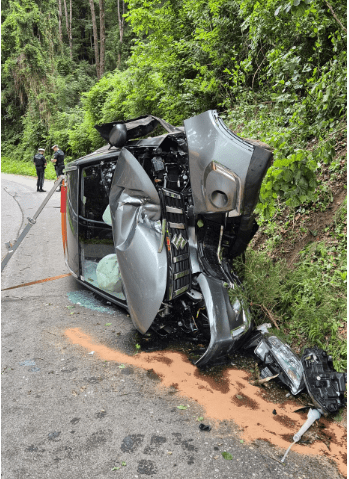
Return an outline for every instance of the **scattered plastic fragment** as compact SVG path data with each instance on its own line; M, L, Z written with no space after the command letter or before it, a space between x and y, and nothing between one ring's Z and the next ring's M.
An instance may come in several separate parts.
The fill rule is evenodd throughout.
M257 326L256 329L257 330L261 331L262 334L266 334L268 333L268 329L269 329L273 326L269 323L264 323L264 324Z
M224 459L228 460L232 460L233 458L233 457L230 453L226 452L223 452L221 453Z
M39 372L40 370L41 369L37 367L33 367L29 370L32 372Z
M321 412L317 409L310 409L308 413L307 419L303 426L300 429L293 437L293 441L294 441L289 447L280 462L284 462L292 446L301 439L302 435L310 428L313 423L321 417Z
M273 415L277 415L277 411L275 409L272 411Z
M20 366L36 366L36 363L34 359L30 360L26 360L24 361L19 363Z
M333 359L324 350L317 348L306 348L302 356L302 365L304 369L304 377L307 390L317 408L320 408L321 412L325 415L336 412L345 405L345 399L344 394L346 390L347 374L336 372L333 366Z
M94 353L94 351L90 351L92 352L88 353L88 355L93 355Z
M199 425L199 429L202 431L209 431L211 430L211 426L210 425L206 425L202 423Z
M296 412L305 412L312 408L311 404L310 406L304 406L300 408L299 408L292 412L298 413Z
M274 379L279 376L279 374L275 374L275 375L261 379L257 380L256 383L257 384L263 384L270 381L270 380Z

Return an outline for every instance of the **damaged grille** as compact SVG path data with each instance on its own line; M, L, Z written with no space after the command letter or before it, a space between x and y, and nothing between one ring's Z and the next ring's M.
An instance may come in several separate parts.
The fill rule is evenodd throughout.
M169 268L168 269L167 296L168 301L175 298L186 292L190 288L191 278L189 256L189 248L187 226L185 212L185 203L182 195L176 192L163 188L161 194L163 206L163 215L167 222L166 246L167 250Z

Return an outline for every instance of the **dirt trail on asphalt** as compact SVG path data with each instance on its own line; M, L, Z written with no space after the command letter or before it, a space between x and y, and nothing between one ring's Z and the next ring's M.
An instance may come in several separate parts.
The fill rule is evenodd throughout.
M162 379L158 386L164 388L175 387L181 397L195 401L205 409L206 416L216 421L231 420L240 427L242 440L249 442L259 439L268 441L276 446L287 449L293 436L306 421L306 413L301 414L293 412L300 407L293 399L277 405L263 397L263 390L249 383L250 376L248 372L232 368L224 370L222 379L217 383L213 378L202 375L199 369L189 362L184 354L168 351L145 353L140 353L134 356L129 356L117 350L104 345L78 328L66 329L65 334L71 343L81 347L89 352L93 351L102 360L128 364L151 371ZM322 441L316 441L308 447L300 445L293 445L292 450L297 453L309 455L322 455L331 458L336 462L341 473L346 476L346 458L347 446L345 429L338 425L321 418L325 433L330 440L329 448ZM277 410L277 414L273 414L273 410Z

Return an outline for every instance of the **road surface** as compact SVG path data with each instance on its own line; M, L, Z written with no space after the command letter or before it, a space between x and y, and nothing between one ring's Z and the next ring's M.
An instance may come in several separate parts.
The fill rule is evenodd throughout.
M149 356L149 368L143 365L148 361L147 353L134 356L138 336L128 316L124 311L97 299L70 276L9 290L3 290L10 287L67 274L60 235L60 194L55 193L2 274L2 476L6 479L42 478L48 479L142 478L149 476L160 479L204 479L330 478L341 477L335 466L321 457L310 454L290 453L285 465L279 462L284 451L257 436L253 442L241 439L241 430L231 421L214 421L199 401L182 396L175 383L170 387L165 366L171 361L163 356ZM15 239L25 224L27 216L32 216L45 196L36 192L36 179L2 175L2 258L6 253L4 242ZM200 421L213 426L210 432L198 430ZM188 372L188 384L199 384L192 373ZM155 359L165 372L157 375ZM212 398L218 392L212 387ZM190 363L182 363L189 368L194 368Z

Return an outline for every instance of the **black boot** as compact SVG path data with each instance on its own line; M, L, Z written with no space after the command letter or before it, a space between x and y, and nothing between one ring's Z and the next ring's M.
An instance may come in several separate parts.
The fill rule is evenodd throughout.
M38 190L41 192L46 192L46 190L40 189L42 190Z

